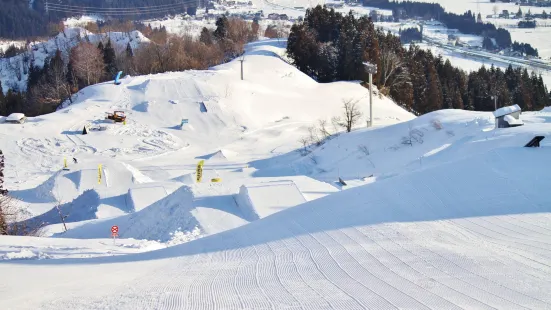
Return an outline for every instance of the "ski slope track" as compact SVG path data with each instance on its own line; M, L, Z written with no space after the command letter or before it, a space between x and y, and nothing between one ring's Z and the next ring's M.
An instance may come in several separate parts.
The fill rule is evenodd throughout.
M46 221L41 237L0 236L0 309L543 309L551 309L551 177L551 109L520 114L525 126L495 130L491 112L444 110L415 117L378 93L374 97L374 128L364 128L369 111L368 92L356 82L317 83L284 61L284 41L266 40L247 45L242 82L239 60L205 70L123 78L122 84L104 83L82 89L73 103L52 114L31 118L23 125L0 123L0 148L6 156L5 183L21 209L19 222ZM342 101L357 98L364 116L352 133L340 132L324 140L322 144L304 149L299 140L309 134L308 127L342 113ZM105 120L105 112L125 111L126 125ZM546 136L538 149L522 147L536 135ZM202 180L197 182L197 162L203 161ZM118 239L110 239L113 225L120 227ZM56 205L67 223L66 232ZM89 134L81 135L85 125Z
M507 309L545 309L551 302L549 282L551 250L549 216L551 197L533 194L543 190L551 179L548 169L519 167L506 163L519 158L534 162L545 162L551 154L550 150L516 149L503 148L452 163L342 192L280 212L242 227L168 249L141 254L82 260L45 260L0 264L0 271L10 280L1 299L9 307L73 308L174 309L264 309L301 308L324 309L392 309L399 308L432 309L490 308ZM40 302L27 298L39 292L44 296ZM57 282L42 286L54 273ZM86 277L86 282L73 280ZM495 185L489 188L483 186L490 183Z

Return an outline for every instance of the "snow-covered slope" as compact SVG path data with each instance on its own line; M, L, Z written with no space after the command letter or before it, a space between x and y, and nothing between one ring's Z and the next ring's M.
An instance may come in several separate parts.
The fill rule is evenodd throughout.
M343 192L283 211L245 226L168 249L141 254L83 260L43 260L21 263L0 264L0 270L9 283L2 295L2 302L8 307L53 309L57 307L86 308L114 307L123 309L182 308L196 309L295 308L313 307L317 309L412 308L418 309L511 308L543 309L551 305L548 262L551 254L549 217L551 197L545 193L551 178L551 172L545 163L551 154L547 148L504 147L456 161ZM55 283L48 280L55 275Z
M243 82L239 78L240 64L237 60L205 71L191 71L125 78L120 86L109 82L89 87L79 92L74 103L54 113L29 119L25 125L0 124L0 147L6 156L6 182L13 195L28 205L32 214L53 225L47 229L47 236L63 231L55 205L61 204L71 229L81 226L85 221L110 218L141 210L163 199L184 185L193 183L197 161L206 160L203 183L194 189L194 198L227 195L231 198L211 202L223 206L223 211L214 218L198 223L210 226L209 221L228 216L227 203L234 204L232 196L253 172L246 166L249 161L286 153L298 148L301 135L307 135L307 128L319 119L327 119L342 114L342 99L359 99L362 111L368 116L367 90L355 83L318 84L280 58L284 45L276 39L249 44L245 57ZM414 117L388 99L375 96L374 111L382 117L375 123L380 127ZM162 232L147 235L148 227L142 227L139 233L127 235L156 240L180 227L168 225ZM128 117L125 124L105 120L105 112L124 111ZM235 220L221 226L217 225L215 231L226 230L248 222L239 214ZM105 232L91 227L88 222L86 230L95 232L89 235L78 233L79 238L105 237ZM209 191L211 178L222 178L221 190ZM180 229L191 230L196 226L191 224ZM61 170L66 159L69 171ZM112 221L134 224L122 219ZM81 135L85 126L89 134ZM188 123L181 126L182 119L187 119Z
M527 122L525 126L513 129L504 129L494 130L495 125L492 113L486 112L474 112L459 110L442 110L427 114L410 121L382 128L356 130L349 134L342 134L329 140L322 146L315 149L309 154L303 157L296 153L289 153L281 156L253 162L252 166L258 168L256 175L293 173L302 174L333 183L340 177L355 185L369 183L414 170L422 169L435 165L456 160L465 156L482 153L500 147L522 147L536 135L547 135L551 130L551 125L545 122L550 114L546 110L539 112L524 112L520 118ZM543 140L543 144L548 145L551 141Z
M444 110L415 118L386 98L374 97L375 128L362 128L369 110L367 91L356 83L318 84L285 62L281 56L282 48L276 39L249 44L244 64L244 81L239 80L240 64L237 60L207 71L194 71L125 78L120 86L106 83L81 90L76 103L49 115L29 119L25 125L0 124L0 147L6 156L6 183L12 194L28 209L32 221L42 215L52 223L43 233L56 238L0 237L0 309L105 309L388 309L403 308L426 309L543 309L550 307L551 199L547 190L551 178L549 139L551 110L521 114L525 126L495 130L490 113ZM297 150L310 125L341 113L343 99L358 98L365 116L357 130L334 137L304 157ZM127 124L115 124L104 121L105 111L125 110ZM522 147L537 134L547 136L540 149ZM55 204L67 218L69 231L64 233ZM204 159L202 182L196 183L196 164ZM120 240L108 240L112 225L119 226ZM340 175L348 185L334 183ZM68 159L68 170L62 170L64 157ZM87 136L80 133L86 124L89 128ZM182 118L190 121L180 127Z

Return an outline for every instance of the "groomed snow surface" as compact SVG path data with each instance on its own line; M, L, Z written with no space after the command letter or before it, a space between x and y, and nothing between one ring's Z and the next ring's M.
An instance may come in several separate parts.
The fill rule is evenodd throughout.
M25 124L0 124L0 146L6 157L5 180L26 221L47 220L42 237L0 237L0 309L454 309L546 309L551 307L551 197L548 193L550 181L551 110L521 113L524 126L496 130L492 113L451 110L442 110L415 118L385 97L374 96L374 128L363 128L369 112L367 91L356 83L318 84L282 60L283 42L271 40L249 44L244 65L244 82L239 79L240 63L235 61L207 70L124 78L121 85L103 83L81 90L75 103L51 114L28 119ZM364 117L354 132L335 135L321 146L309 149L306 155L296 151L313 123L342 113L342 99L358 98ZM125 110L127 125L106 122L105 111ZM522 147L536 135L546 136L539 149ZM202 182L196 183L196 164L204 159ZM66 216L68 231L64 232L56 207ZM110 239L110 227L119 225L119 239ZM90 129L87 135L80 135L85 124ZM69 170L62 170L66 158ZM181 119L190 119L181 127ZM339 176L347 185L337 182Z

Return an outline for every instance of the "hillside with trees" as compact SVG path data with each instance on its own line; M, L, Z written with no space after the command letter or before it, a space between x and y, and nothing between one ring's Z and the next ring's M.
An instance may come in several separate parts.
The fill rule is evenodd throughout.
M123 49L115 49L107 34L105 41L95 45L84 37L79 39L78 43L68 51L58 49L53 55L46 60L42 68L37 67L31 59L28 69L27 91L15 91L10 88L4 96L0 82L0 115L7 115L14 112L22 112L30 116L34 116L53 112L66 100L72 101L72 95L82 88L101 82L111 80L119 69L130 75L142 75L193 69L202 70L228 61L243 53L245 43L257 40L259 27L257 22L250 23L240 19L226 18L225 16L218 19L216 31L211 31L206 28L202 30L200 38L196 39L188 35L181 36L168 34L164 28L156 29L143 25L136 26L150 39L150 43L142 43L141 48L133 49L129 44ZM116 24L104 29L111 31L128 31L127 24ZM86 28L95 28L97 24L92 24ZM124 27L119 30L117 26Z
M517 104L524 110L538 110L551 104L551 96L543 82L542 78L524 69L510 67L504 71L498 68L481 68L477 71L469 73L452 66L450 62L412 44L407 50L402 45L399 37L375 28L373 22L367 16L356 19L352 13L345 15L319 6L308 10L302 23L293 25L288 41L287 53L297 68L320 82L347 81L354 80L367 81L367 74L362 62L369 62L377 65L379 71L374 76L374 82L383 94L388 95L404 108L417 114L422 114L445 108L492 111L495 106L490 96L497 95L500 106Z

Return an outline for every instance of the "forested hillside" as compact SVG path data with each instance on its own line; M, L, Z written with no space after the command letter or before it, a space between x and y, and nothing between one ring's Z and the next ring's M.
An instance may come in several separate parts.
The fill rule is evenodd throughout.
M48 2L48 8L46 12L46 0L29 1L25 0L0 0L0 38L17 39L28 39L29 37L50 35L56 32L55 24L65 17L75 15L90 13L101 12L104 16L128 20L134 20L138 18L143 18L164 16L171 14L183 13L187 10L194 9L199 2L187 0L182 1L168 0L118 0L106 1L84 0L67 0Z
M355 18L353 14L343 15L327 8L319 6L307 11L304 22L293 26L289 37L287 51L289 56L300 70L321 82L327 82L349 80L367 80L363 61L377 64L378 70L374 77L374 82L384 94L389 94L397 103L418 115L445 108L491 111L495 108L491 96L497 95L500 106L517 103L524 110L538 110L551 104L551 97L541 77L524 69L509 67L505 72L498 68L482 68L475 72L469 73L451 65L449 61L435 56L430 52L413 45L407 49L402 46L399 37L376 28L368 17Z

